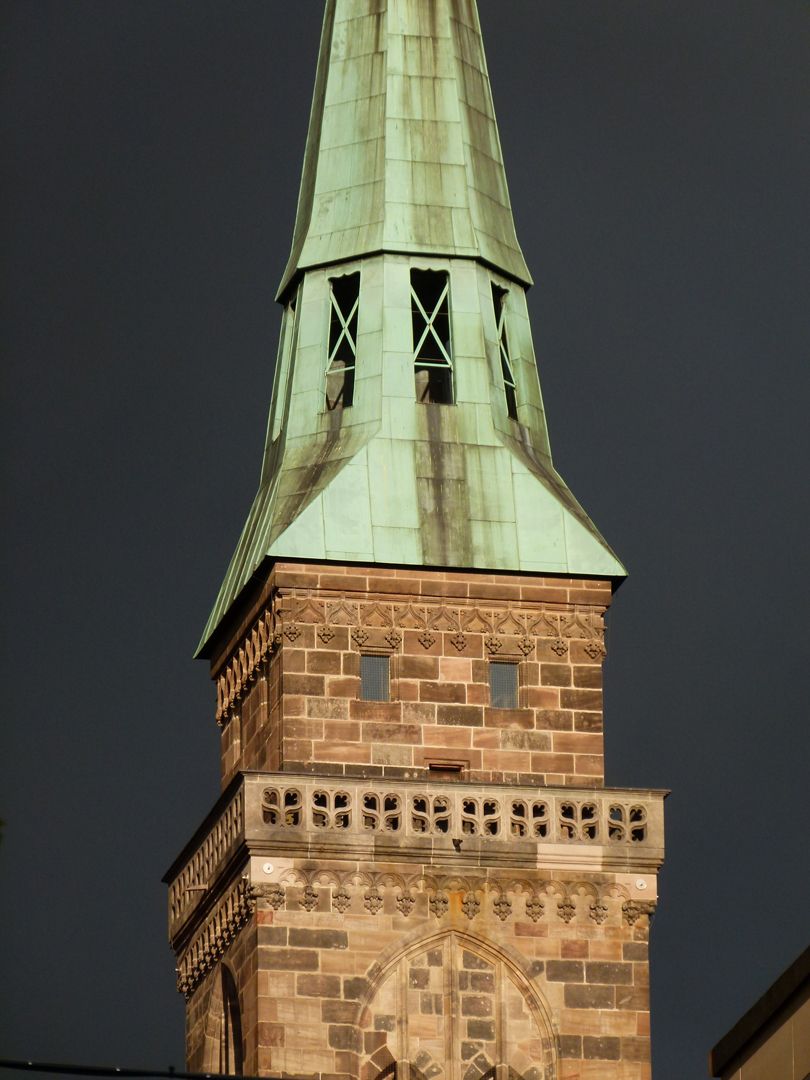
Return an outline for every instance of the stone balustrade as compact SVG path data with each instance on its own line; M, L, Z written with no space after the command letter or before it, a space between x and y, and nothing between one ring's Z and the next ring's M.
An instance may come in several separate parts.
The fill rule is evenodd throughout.
M663 858L663 792L650 790L546 788L423 780L389 782L377 779L335 779L287 773L243 773L225 795L168 874L171 933L181 927L232 861L254 855L314 859L360 859L370 857L412 862L439 858L473 860L477 865L546 866L599 865L605 869L654 873Z

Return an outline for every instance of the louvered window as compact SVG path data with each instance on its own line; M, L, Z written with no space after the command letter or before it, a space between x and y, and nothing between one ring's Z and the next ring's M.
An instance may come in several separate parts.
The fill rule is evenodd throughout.
M493 304L495 313L501 366L508 417L517 421L517 400L515 379L509 345L507 326L507 302L508 292L493 283L492 288Z
M360 274L354 273L330 280L330 321L326 383L326 409L330 411L351 406L353 401L357 345L357 331L359 304Z
M414 366L415 370L416 400L423 403L453 404L453 379L449 300L449 277L447 273L425 270L412 270L410 276Z
M489 665L490 703L493 708L502 708L513 709L518 708L518 666L514 663L492 661Z
M360 696L361 700L378 701L390 701L390 657L382 655L360 655Z

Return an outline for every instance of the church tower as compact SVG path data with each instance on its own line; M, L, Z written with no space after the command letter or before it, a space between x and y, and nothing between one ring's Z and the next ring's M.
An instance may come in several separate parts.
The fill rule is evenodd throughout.
M650 1075L647 939L663 852L663 792L605 787L601 688L605 613L624 568L553 467L526 305L530 276L515 234L475 0L327 0L292 252L277 295L284 310L260 486L199 646L216 686L222 769L222 795L168 873L170 935L187 1009L187 1068L301 1078L429 1080L641 1080Z

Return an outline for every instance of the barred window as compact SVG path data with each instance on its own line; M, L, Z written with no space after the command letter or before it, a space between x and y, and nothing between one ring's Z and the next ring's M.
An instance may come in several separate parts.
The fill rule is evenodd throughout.
M326 383L326 410L331 410L352 406L354 389L357 343L357 331L359 304L360 274L354 273L330 280L330 321Z
M361 700L378 701L390 701L390 660L389 656L371 655L360 655L360 696Z
M513 420L518 420L516 387L509 344L506 321L508 291L492 283L492 295L496 321L501 368L508 416Z
M422 403L453 404L453 379L449 300L449 278L448 273L414 269L410 274L413 348L415 371L416 399Z
M518 667L515 663L491 661L489 667L490 703L493 708L502 708L513 709L518 707Z

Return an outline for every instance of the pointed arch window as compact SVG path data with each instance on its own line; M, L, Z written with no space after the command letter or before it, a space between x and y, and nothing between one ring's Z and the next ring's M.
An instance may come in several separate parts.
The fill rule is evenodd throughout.
M492 287L493 304L495 313L501 368L504 386L504 391L508 416L514 420L518 420L516 386L512 359L510 351L507 328L507 305L508 291L500 287L493 282Z
M453 404L453 376L449 300L449 275L445 272L413 269L410 275L410 285L416 396L417 401L424 403Z
M325 403L327 412L352 406L355 378L360 281L360 272L330 279L330 318Z

